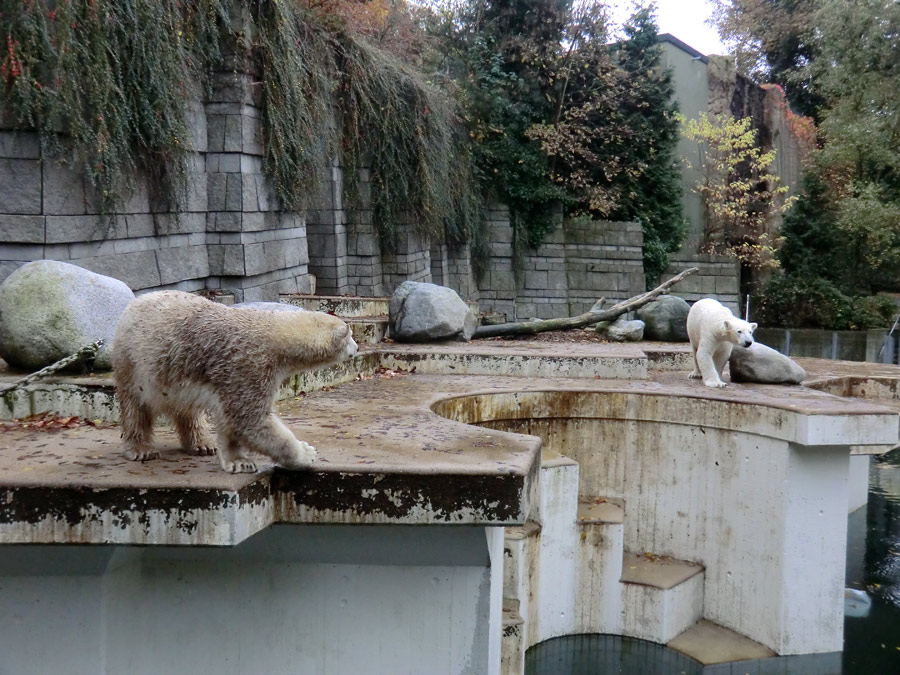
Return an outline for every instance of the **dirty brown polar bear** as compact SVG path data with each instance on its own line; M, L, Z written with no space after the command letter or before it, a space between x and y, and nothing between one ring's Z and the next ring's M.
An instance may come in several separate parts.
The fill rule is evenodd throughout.
M230 308L182 291L161 291L140 296L129 305L117 325L111 357L120 405L124 453L127 459L143 461L160 456L152 446L153 420L163 413L174 422L183 450L200 456L217 453L223 469L232 473L257 471L255 463L244 454L248 449L268 456L285 469L307 469L316 458L316 448L295 438L272 409L279 386L292 373L350 358L358 351L349 326L337 317L318 312L283 312ZM203 419L203 411L209 411L217 426L218 442L214 443Z

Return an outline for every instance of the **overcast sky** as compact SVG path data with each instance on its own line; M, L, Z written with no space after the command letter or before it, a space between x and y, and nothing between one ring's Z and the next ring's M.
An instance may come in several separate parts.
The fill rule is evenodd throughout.
M729 51L720 41L716 29L705 24L712 14L712 4L706 0L658 0L657 16L660 33L670 33L682 41L704 54L725 54ZM620 0L613 16L618 24L631 13L631 2Z

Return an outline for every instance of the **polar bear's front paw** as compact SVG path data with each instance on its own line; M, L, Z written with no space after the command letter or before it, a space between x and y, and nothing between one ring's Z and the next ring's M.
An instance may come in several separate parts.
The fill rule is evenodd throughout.
M689 379L701 379L702 375L699 371L695 369L688 375Z
M727 386L727 383L721 380L717 380L715 381L704 381L704 385L708 387L717 388L723 388Z
M294 448L295 451L292 458L284 460L278 463L284 468L295 470L301 470L309 468L317 458L317 452L314 446L302 441L298 440Z

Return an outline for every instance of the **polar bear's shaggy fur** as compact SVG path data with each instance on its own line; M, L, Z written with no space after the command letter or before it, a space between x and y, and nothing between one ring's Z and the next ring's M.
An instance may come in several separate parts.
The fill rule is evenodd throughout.
M713 298L705 298L698 301L692 305L687 318L687 329L694 356L695 367L689 377L695 379L702 378L704 385L711 387L725 387L726 385L721 376L725 365L728 361L734 345L739 345L746 348L753 344L753 331L757 328L757 323L749 323L734 316L732 311Z
M161 291L140 296L129 305L117 325L111 356L119 399L125 457L142 462L160 455L152 446L153 420L163 413L174 422L183 450L199 455L218 454L222 468L229 472L255 472L256 464L245 455L246 449L266 455L285 468L295 469L308 468L316 458L315 447L296 439L272 409L280 385L292 373L350 358L358 351L349 326L337 317L318 312L282 312L231 308L182 291ZM216 424L219 438L214 443L203 417L208 410Z

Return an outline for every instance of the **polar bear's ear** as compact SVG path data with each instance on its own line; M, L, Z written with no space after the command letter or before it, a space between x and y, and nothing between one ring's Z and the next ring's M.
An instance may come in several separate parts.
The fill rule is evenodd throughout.
M758 324L756 323L751 323L750 326L751 331L755 331L758 326Z
M723 320L724 328L728 331L732 330L732 325L730 320L726 318L726 319Z

